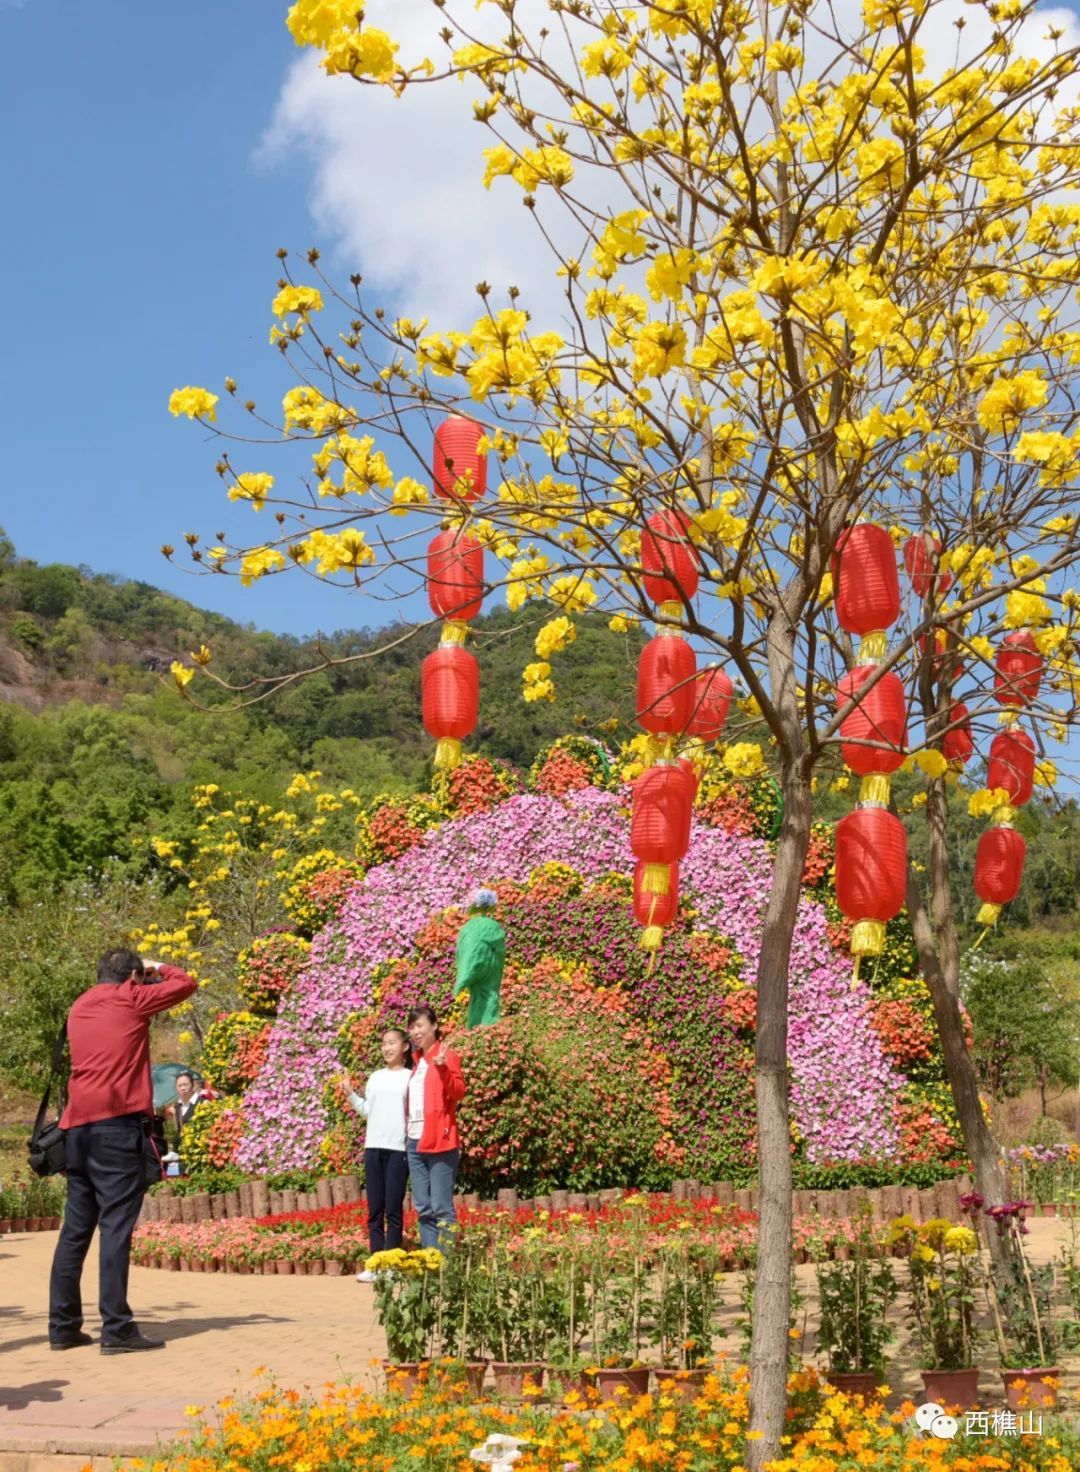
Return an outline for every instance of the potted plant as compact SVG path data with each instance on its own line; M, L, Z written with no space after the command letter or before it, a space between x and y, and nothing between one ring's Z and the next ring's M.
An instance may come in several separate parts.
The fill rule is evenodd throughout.
M550 1282L553 1292L542 1336L538 1342L542 1343L550 1396L554 1399L576 1398L592 1391L595 1382L586 1374L590 1361L584 1356L583 1345L591 1318L588 1296L589 1277L584 1259L576 1240L570 1240L560 1246L550 1266Z
M921 1347L922 1366L921 1375L928 1400L964 1410L976 1407L979 1370L974 1360L977 1341L973 1323L979 1256L978 1237L972 1229L937 1217L916 1227L904 1218L895 1221L888 1241L905 1249L908 1267L908 1301L914 1330Z
M410 1394L425 1379L433 1351L439 1310L438 1278L443 1259L436 1248L423 1248L413 1252L395 1249L375 1254L366 1261L368 1269L378 1274L374 1287L377 1314L387 1340L388 1359L384 1363L389 1386L395 1391Z
M12 1218L14 1211L14 1193L12 1189L0 1187L0 1235L10 1233L12 1229Z
M485 1236L475 1232L462 1233L459 1229L453 1252L442 1256L438 1276L438 1304L434 1344L440 1357L435 1367L437 1378L475 1398L481 1394L488 1361L486 1354L491 1330L492 1276L488 1262L489 1245Z
M715 1317L721 1279L719 1250L707 1244L690 1243L681 1235L673 1245L660 1250L658 1266L658 1297L653 1342L659 1346L662 1364L654 1373L658 1388L690 1400L695 1398L710 1370Z
M485 1302L488 1326L488 1343L495 1357L492 1363L496 1394L517 1400L542 1385L546 1353L561 1329L559 1281L548 1258L543 1227L527 1228L523 1240L513 1254L501 1233L489 1247L486 1261L489 1289Z
M1013 1411L1033 1405L1046 1409L1055 1405L1062 1369L1056 1364L1061 1334L1053 1316L1053 1297L1056 1286L1056 1271L1053 1263L1037 1267L1031 1263L1023 1246L1024 1214L1032 1204L1023 1200L985 1208L985 1215L994 1224L1005 1250L1003 1264L989 1263L985 1280L1002 1369L1007 1404Z
M895 1336L887 1316L899 1292L890 1261L882 1253L867 1210L862 1214L846 1261L818 1261L816 1269L820 1308L819 1349L828 1356L827 1379L835 1388L850 1394L872 1398L884 1378L885 1350Z
M633 1395L647 1395L650 1369L641 1361L640 1352L645 1336L644 1324L653 1312L647 1262L639 1234L633 1234L629 1241L621 1241L608 1232L594 1238L588 1258L588 1279L591 1305L591 1346L594 1358L589 1371L602 1395L623 1392Z

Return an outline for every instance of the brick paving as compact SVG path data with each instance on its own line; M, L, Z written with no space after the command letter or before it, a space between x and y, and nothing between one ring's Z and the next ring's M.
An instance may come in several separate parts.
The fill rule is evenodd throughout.
M47 1332L48 1276L57 1233L0 1236L0 1472L34 1472L38 1466L62 1472L65 1452L73 1469L98 1456L102 1467L111 1466L111 1454L144 1454L188 1424L185 1406L212 1406L224 1395L256 1389L258 1366L289 1387L318 1389L327 1380L382 1381L369 1361L384 1354L384 1340L374 1314L373 1288L349 1278L265 1277L176 1273L137 1267L131 1269L130 1300L144 1332L167 1340L167 1349L130 1356L103 1356L95 1345L56 1354L49 1350ZM96 1238L83 1277L86 1331L98 1338Z
M0 1472L78 1472L87 1466L111 1468L113 1455L146 1455L189 1423L186 1406L212 1407L224 1395L249 1392L263 1382L254 1373L260 1367L281 1384L302 1390L345 1379L378 1386L382 1376L372 1362L384 1354L384 1340L374 1314L373 1289L351 1279L190 1274L132 1267L130 1297L142 1329L169 1342L167 1350L130 1356L102 1356L96 1345L59 1354L49 1351L47 1336L47 1284L56 1233L0 1237ZM897 1345L889 1377L896 1395L919 1396L918 1365L906 1334ZM1047 1261L1065 1240L1069 1225L1053 1218L1031 1222L1030 1252L1035 1261ZM813 1267L804 1265L795 1272L806 1302L800 1318L808 1330L802 1352L813 1354L816 1319ZM97 1338L101 1327L95 1306L97 1262L94 1248L84 1274L85 1328ZM738 1353L737 1292L729 1285L722 1319L729 1354ZM984 1354L983 1394L996 1404L1002 1398L992 1350ZM1075 1388L1080 1361L1066 1361L1066 1388Z

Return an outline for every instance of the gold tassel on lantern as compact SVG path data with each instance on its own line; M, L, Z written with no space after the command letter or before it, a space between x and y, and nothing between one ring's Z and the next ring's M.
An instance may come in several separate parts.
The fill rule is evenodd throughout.
M454 645L465 645L469 631L469 624L454 620L447 620L443 625L440 637L440 643L445 646Z
M883 773L873 773L863 777L860 784L859 803L874 803L887 808L890 799L891 785L891 775Z
M860 643L858 654L858 663L862 665L872 660L879 660L885 657L888 647L888 636L886 630L878 630L865 634Z
M434 766L436 770L450 771L454 769L460 764L462 757L462 743L459 739L443 737L437 741L434 759Z
M664 895L668 894L670 866L665 863L647 863L645 867L642 876L641 888L643 892L655 895Z
M658 632L665 632L660 626L664 624L680 624L683 612L683 604L678 601L667 601L659 604L657 616Z
M886 929L884 922L866 919L858 921L853 927L850 950L855 957L880 955L885 947Z

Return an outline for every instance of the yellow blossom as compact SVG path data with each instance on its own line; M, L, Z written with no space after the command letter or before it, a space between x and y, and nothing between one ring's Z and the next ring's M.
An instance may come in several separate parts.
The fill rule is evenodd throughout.
M195 671L185 666L179 661L173 661L170 666L170 671L179 689L182 691L195 675Z
M576 628L569 618L561 616L547 622L537 633L535 641L535 651L539 659L547 661L552 653L560 652L576 639Z
M258 511L262 509L275 481L273 474L259 472L254 474L250 472L238 475L235 482L228 490L229 499L233 501L242 500L250 501L254 509Z
M205 419L211 422L217 420L215 407L219 397L202 388L189 386L172 391L169 402L169 412L175 416L186 415L191 419Z

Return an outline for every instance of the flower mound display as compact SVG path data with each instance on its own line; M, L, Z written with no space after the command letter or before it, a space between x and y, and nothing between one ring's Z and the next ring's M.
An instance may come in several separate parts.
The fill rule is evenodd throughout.
M676 1111L672 1135L691 1161L715 1174L735 1147L745 1149L751 1134L740 1070L745 1070L748 998L729 1006L729 995L754 979L771 873L770 847L760 838L697 821L681 879L688 921L668 938L655 974L647 978L625 900L600 902L588 887L632 872L625 794L586 787L555 794L525 793L421 831L399 857L377 865L347 896L336 919L314 938L307 965L287 994L268 1044L264 1067L244 1100L246 1131L236 1162L250 1170L285 1170L324 1160L333 1102L325 1085L340 1067L339 1033L352 1013L387 1014L394 989L399 1005L418 998L417 987L404 985L409 965L430 958L432 922L443 960L425 975L422 999L445 1003L453 936L470 893L478 884L524 887L552 907L543 921L538 903L520 923L512 902L505 907L511 960L534 965L548 955L588 964L594 989L628 988L636 1016L670 1062L678 1052L697 1057L697 1077L707 1089L718 1076L740 1074L730 1091L736 1117L733 1139L702 1144L701 1135L722 1127L716 1098L702 1094ZM807 895L801 903L791 955L791 1048L793 1121L800 1147L811 1162L897 1159L905 1078L891 1059L875 1023L872 992L864 982L852 990L849 960L834 949L826 906ZM596 928L604 902L608 929Z

